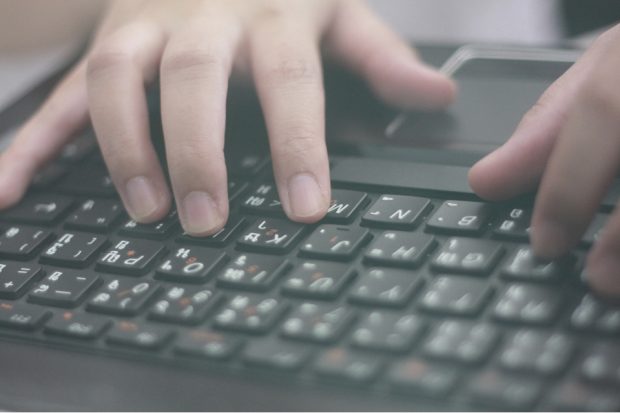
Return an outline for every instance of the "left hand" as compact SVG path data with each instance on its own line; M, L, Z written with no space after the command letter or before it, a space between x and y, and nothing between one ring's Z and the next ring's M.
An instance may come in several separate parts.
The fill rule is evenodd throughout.
M506 199L539 187L532 218L531 243L536 255L546 259L557 258L576 245L587 228L620 168L620 24L599 37L580 59L544 93L540 99L524 117L511 138L500 148L480 161L471 169L469 177L472 188L482 197L495 200ZM610 217L598 240L589 253L585 269L589 282L595 290L606 295L620 295L620 211L616 210Z

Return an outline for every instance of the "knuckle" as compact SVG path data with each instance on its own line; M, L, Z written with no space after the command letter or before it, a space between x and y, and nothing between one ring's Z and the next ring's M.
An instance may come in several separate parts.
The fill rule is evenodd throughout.
M607 77L601 77L594 75L588 78L582 85L579 91L578 98L579 104L592 111L611 117L616 117L620 115L620 94L614 87L610 87L608 83L601 80Z
M266 81L272 86L301 85L316 85L322 88L321 73L320 68L303 58L291 58L287 57L279 59L274 65L267 68L265 75Z
M87 78L93 78L98 77L110 71L121 69L130 66L134 64L135 54L122 46L115 43L110 43L95 49L90 55L87 60Z
M161 69L162 75L178 75L194 77L223 72L226 65L226 63L222 53L218 53L214 50L210 50L205 48L187 47L179 47L177 48L171 48L164 56L162 60Z

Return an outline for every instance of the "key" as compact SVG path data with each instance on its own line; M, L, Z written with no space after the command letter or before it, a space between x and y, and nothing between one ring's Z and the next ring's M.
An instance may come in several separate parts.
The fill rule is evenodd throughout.
M395 390L408 394L414 393L427 397L439 399L443 399L451 393L455 387L460 377L455 369L441 366L419 358L409 358L404 360L399 360L393 364L388 373L388 381Z
M26 290L30 283L38 278L42 274L41 267L37 265L24 264L6 261L2 261L0 264L0 298L11 299L19 298Z
M486 240L481 240L462 238L450 238L442 247L438 252L432 262L432 268L438 271L453 272L484 275L493 269L503 253L503 247L495 242Z
M94 131L90 130L83 133L64 146L59 156L59 160L64 163L77 163L85 159L89 155L93 153L97 147L97 142L94 135Z
M416 227L422 217L431 207L430 199L408 196L386 195L382 195L368 210L362 219L363 224L371 226L385 227L399 229L412 229Z
M452 361L456 361L468 364L478 364L484 361L490 354L498 339L498 333L495 327L489 324L466 321L446 320L437 324L428 337L423 346L423 351L426 356L441 360Z
M221 247L227 245L235 236L238 231L245 226L245 219L241 218L233 218L231 217L223 228L213 235L205 237L193 237L185 233L177 239L177 242L185 244L193 244L207 246Z
M470 398L475 402L487 406L496 406L499 408L514 411L530 411L541 395L542 387L543 383L539 380L531 378L524 378L505 375L499 372L491 370L487 370L475 376L468 386L468 393Z
M41 170L36 173L31 182L31 188L42 190L46 190L68 173L68 169L66 165L64 165L57 163L53 163L48 165Z
M195 324L203 321L209 311L220 301L221 295L214 292L212 288L178 286L170 286L163 297L154 304L149 314L149 318L154 320L172 323Z
M261 215L282 215L284 211L280 202L275 184L271 183L264 183L258 185L251 189L249 194L242 198L241 205L244 211Z
M98 197L116 197L116 192L113 183L107 171L103 165L89 163L80 168L73 170L59 182L58 189L64 193L74 195L78 195Z
M562 260L547 262L537 259L529 246L519 246L515 251L508 259L502 270L502 275L507 278L524 281L547 282L556 282L561 280L566 273L572 272L572 265L574 261L572 256L566 257Z
M528 241L529 239L531 216L531 211L523 208L511 208L501 213L500 220L493 230L493 234L498 237L518 241Z
M74 307L78 305L89 291L99 283L100 279L97 275L82 271L58 269L59 270L48 270L49 274L38 284L33 288L28 297L28 301L36 303L62 307Z
M559 312L561 303L561 297L556 290L523 284L510 284L505 289L495 306L493 312L495 318L500 320L519 323L530 324L549 324L556 318Z
M303 347L296 344L269 337L265 339L253 340L245 349L243 356L243 360L247 365L264 368L277 371L292 371L300 369L310 357L310 351L307 347Z
M581 240L581 245L586 247L590 247L600 238L601 232L604 228L606 224L609 219L610 214L599 213L595 215L595 216L591 223L585 232Z
M167 329L162 327L143 323L138 321L120 320L115 323L109 331L107 335L107 342L112 344L145 349L154 350L162 347L168 340L171 336L171 332Z
M270 330L286 309L287 305L281 300L275 297L269 297L244 294L239 294L232 297L227 303L215 316L215 326L222 329L232 330L250 333L260 334L265 333Z
M587 384L574 381L569 381L559 386L551 395L548 402L542 410L545 411L585 411L591 412L614 411L620 411L620 397L616 391L611 391L598 388Z
M360 276L357 282L352 289L349 298L353 302L360 304L394 307L400 307L406 305L410 300L415 291L421 286L422 282L421 276L405 270L371 268L365 270Z
M242 344L242 340L236 337L229 336L224 334L207 329L201 328L181 332L175 346L175 352L178 354L216 360L225 360L229 359L238 352Z
M473 278L460 276L456 277L450 276L441 276L434 279L427 291L423 294L420 302L420 306L423 310L436 313L461 316L473 316L481 312L491 295L491 288L486 281Z
M370 234L368 230L362 228L331 225L322 225L318 227L302 245L300 250L303 255L314 258L323 258L337 260L346 260L352 257L365 242L369 238Z
M273 285L284 273L290 266L288 260L276 257L249 253L239 255L229 264L222 269L217 278L218 285L233 288L258 291L268 291Z
M57 221L60 217L66 213L73 203L72 199L61 195L41 194L32 194L26 196L21 202L14 207L1 214L1 219L11 222L16 222L40 225L50 225Z
M541 375L551 375L558 374L566 369L575 349L574 343L569 337L563 334L557 333L540 332L535 330L521 329L511 335L504 346L499 359L502 367L507 370L534 373Z
M247 178L255 177L265 166L268 162L266 158L264 157L252 154L248 154L238 155L236 154L227 158L227 167L230 176L243 177L249 177Z
M127 221L121 226L120 233L132 237L145 238L159 240L164 239L174 230L178 227L177 210L172 210L160 221L147 224L141 224L131 219Z
M331 194L332 198L328 210L323 222L338 223L347 223L352 221L357 214L360 208L364 205L367 198L367 194L362 192L340 189L333 189Z
M106 232L110 230L120 217L123 210L120 202L114 200L102 199L96 199L92 198L86 200L80 204L79 208L68 217L65 224L67 228L87 231L102 232Z
M156 268L156 278L176 282L201 283L205 282L215 269L219 267L226 257L225 253L215 249L199 247L189 246L187 247L179 247L175 250L171 251L160 265Z
M360 348L393 352L405 352L409 350L424 328L424 324L420 317L410 314L404 314L385 311L373 311L365 316L351 335L353 345Z
M318 261L303 261L283 283L282 290L285 294L295 296L317 299L334 299L338 296L354 275L354 271L344 264Z
M434 247L436 243L433 237L422 233L412 233L400 231L389 231L383 233L374 240L368 247L364 256L366 261L383 265L407 267L414 268L421 265L429 252Z
M21 260L29 259L43 244L51 235L50 231L34 227L20 226L11 226L0 235L0 257L5 258L11 258Z
M56 335L80 339L95 339L110 325L110 320L90 314L67 310L56 314L47 322L44 329L45 333L52 335Z
M237 242L240 248L249 251L259 251L273 253L283 253L287 251L301 234L304 228L301 224L294 223L285 219L259 218L241 235Z
M45 250L41 255L41 262L56 265L70 267L85 267L90 263L100 249L106 244L107 240L103 236L91 234L74 232L65 232Z
M314 366L315 370L319 376L356 383L365 383L370 381L377 377L380 372L383 365L382 361L372 354L368 354L358 353L342 347L336 347L324 351L317 359Z
M5 327L13 329L32 331L36 329L50 316L51 312L46 309L28 304L14 302L0 301L0 327Z
M620 306L613 305L602 301L589 294L585 294L578 305L571 314L570 320L570 324L572 328L579 330L591 331L604 334L615 335L620 334Z
M482 232L490 218L492 211L491 205L479 202L459 201L445 201L427 222L426 229L437 232L464 235L477 235Z
M290 316L284 322L282 328L282 333L285 337L294 339L310 341L322 343L334 342L343 334L345 329L350 325L354 317L353 311L345 306L337 304L323 304L307 302L300 303Z
M138 314L151 298L158 292L159 288L157 285L149 281L142 281L135 279L117 278L109 281L97 291L87 304L88 311L131 316Z
M229 203L231 203L237 198L244 192L248 185L245 183L233 180L229 180L228 183L228 191Z
M157 242L140 240L121 239L117 239L109 249L101 256L97 262L97 268L103 271L129 275L141 275L148 271L151 265L164 249L163 245Z
M589 347L585 352L586 356L581 365L580 371L582 378L591 383L602 385L606 384L617 387L620 386L620 356L617 345L611 344L598 344Z

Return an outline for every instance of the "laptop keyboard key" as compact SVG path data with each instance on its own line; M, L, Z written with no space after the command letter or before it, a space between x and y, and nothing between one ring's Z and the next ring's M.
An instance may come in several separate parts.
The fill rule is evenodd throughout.
M572 257L567 257L561 261L541 261L535 257L530 247L524 245L518 247L507 260L505 265L502 270L503 277L523 281L546 282L555 282L559 281L567 275L565 274L572 271L570 265L573 261Z
M433 237L422 233L412 233L400 231L389 231L384 232L375 239L368 247L365 254L365 260L374 263L382 265L409 267L416 267L422 264L428 253L435 245L436 243Z
M589 382L601 385L609 385L617 387L620 386L620 356L617 345L611 344L597 344L589 347L585 352L586 356L581 365L580 371L583 379Z
M0 235L0 257L5 258L12 258L20 260L26 260L39 249L42 245L52 234L50 231L34 227L20 226L11 226Z
M117 239L113 244L113 246L103 253L97 262L98 269L109 272L130 275L141 275L148 271L151 265L164 249L163 245L157 242L131 239Z
M389 195L382 195L368 210L361 221L366 225L372 226L387 227L397 229L412 229L416 227L419 222L422 215L431 208L430 200L423 198L407 196Z
M37 265L4 261L0 262L0 298L9 299L15 299L20 297L25 291L30 283L38 278L42 274L41 267Z
M52 271L38 284L34 287L29 295L28 300L36 303L62 307L74 307L78 305L89 291L97 285L100 281L99 276L80 271L59 269Z
M504 248L501 245L491 241L463 238L450 238L442 247L438 252L432 262L433 269L439 271L474 274L487 274L493 269L503 253Z
M107 171L103 165L88 163L78 169L72 171L60 181L58 189L64 193L74 195L78 195L98 197L116 197L117 195L114 185Z
M351 338L352 344L357 347L372 350L376 350L394 352L405 352L409 350L424 328L424 323L420 317L412 314L404 314L396 312L380 311L373 311L362 318L358 325L352 333Z
M264 183L256 186L241 200L241 206L245 211L256 214L281 215L284 213L281 203L278 196L276 185L272 183Z
M328 343L336 341L344 332L353 320L354 315L352 310L340 304L330 304L303 302L297 306L297 307L284 322L282 326L282 332L283 336L293 339L304 340L321 343Z
M429 230L444 233L468 235L476 235L481 233L484 229L491 216L492 208L490 204L476 202L462 201L445 201L431 217L427 222L426 228Z
M571 314L570 321L571 327L577 330L583 330L596 332L611 335L616 335L620 334L620 306L602 302L590 294L585 294L578 305Z
M87 305L87 310L89 311L126 316L132 316L138 314L140 311L154 295L158 291L159 287L151 281L143 281L135 279L119 278L110 280L103 286L98 291L89 301Z
M290 265L288 261L279 257L270 256L248 253L239 255L230 263L221 270L217 278L217 282L219 286L241 289L259 291L268 291L273 285L284 273L288 269Z
M215 234L205 237L194 237L190 236L185 233L176 240L180 243L187 244L194 244L204 246L222 247L228 244L233 239L235 235L245 224L245 219L241 218L233 218L231 217L223 228Z
M473 316L481 312L488 300L491 294L491 288L486 281L475 278L460 276L442 276L434 279L433 281L421 298L419 307L428 312L461 316Z
M226 257L225 253L220 250L200 247L188 246L186 247L179 247L169 253L162 263L156 269L156 278L176 282L199 283L204 283L214 270L219 267Z
M92 339L97 338L110 323L110 320L91 314L68 310L57 313L46 323L44 330L46 334L58 335L72 338L83 339Z
M352 289L349 298L352 302L376 306L399 307L406 305L409 301L416 289L421 285L422 281L420 276L410 271L394 269L371 268L365 270L360 276L357 282Z
M336 347L324 351L317 359L314 366L316 372L319 376L332 379L343 380L348 382L361 384L369 382L377 377L381 371L383 364L381 360L376 355L360 353L341 347Z
M229 359L238 352L242 344L241 339L203 328L186 330L181 333L175 345L175 352L182 355L198 357L213 360L225 360Z
M265 368L276 371L292 371L300 369L308 360L311 354L310 348L294 343L283 341L279 339L270 337L265 339L255 340L246 346L243 356L243 360L247 365Z
M408 358L408 359L396 361L389 370L388 375L388 380L391 385L396 391L408 394L414 393L426 397L439 399L443 399L451 393L456 386L459 379L459 374L455 369L440 365L418 358Z
M149 350L154 350L162 347L168 340L171 336L171 331L160 326L150 325L134 320L118 320L112 327L107 334L107 342L113 344Z
M503 321L527 324L539 325L552 323L558 315L562 299L557 290L547 288L533 285L519 284L510 284L505 288L503 293L494 307L493 313L495 318Z
M192 324L197 324L204 320L208 311L209 311L219 302L221 295L210 288L179 286L169 286L164 296L154 304L149 314L149 318L159 321L171 323Z
M526 411L532 409L542 394L543 385L542 381L536 379L507 375L491 370L487 370L475 376L469 385L468 392L469 396L473 402L486 406L494 407L514 411Z
M153 239L159 240L164 239L174 230L178 227L177 210L173 210L165 217L160 221L152 223L146 224L137 223L137 222L131 219L127 221L121 226L120 233L133 237Z
M428 337L423 346L423 351L426 356L436 359L448 361L455 361L468 364L476 364L481 363L489 357L499 337L499 334L495 327L489 324L466 321L446 320L437 324Z
M531 211L521 208L510 208L500 215L500 219L493 230L494 235L501 238L520 241L528 241L529 239L531 216Z
M41 262L62 266L71 267L83 267L89 264L96 254L106 243L107 239L100 235L72 232L65 232L45 250L41 255Z
M347 223L353 220L359 210L364 204L368 196L366 193L355 191L339 189L333 189L331 202L326 216L324 219L325 222L336 223Z
M320 225L301 246L301 252L304 256L337 260L346 260L352 257L365 242L369 237L369 231L362 228L331 225Z
M301 234L304 228L303 225L284 219L260 218L243 233L237 241L240 248L245 250L275 253L283 253L287 251Z
M106 199L96 199L92 198L82 202L77 210L69 215L65 224L67 228L87 231L104 232L109 231L119 218L123 210L122 204L118 201Z
M569 337L563 334L538 331L534 330L519 330L508 339L499 357L500 363L503 368L512 371L516 371L534 373L541 375L552 375L557 374L566 369L575 349L573 342Z
M49 316L52 313L47 309L23 303L15 302L0 301L0 327L5 327L18 330L23 330L32 331L38 328Z
M73 203L72 199L61 195L41 194L35 194L33 195L28 195L16 206L2 213L0 217L4 220L12 222L16 222L40 225L51 225L67 212Z
M346 285L354 275L354 271L344 264L318 261L304 261L293 271L283 283L282 289L284 293L289 295L317 299L323 299L327 300L337 298Z
M280 318L286 309L288 305L279 298L243 294L239 294L232 297L225 305L215 316L215 326L222 329L238 331L247 333L262 334L268 332Z

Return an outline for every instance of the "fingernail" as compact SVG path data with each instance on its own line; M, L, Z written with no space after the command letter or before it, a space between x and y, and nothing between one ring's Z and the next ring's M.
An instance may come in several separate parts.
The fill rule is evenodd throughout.
M318 183L312 174L302 173L294 176L289 180L288 189L289 204L293 214L299 218L311 217L322 213L324 208L324 201Z
M531 228L531 242L533 250L536 256L545 259L554 259L565 253L567 248L568 248L569 236L568 232L559 223L548 221Z
M212 232L221 224L221 216L216 204L210 195L205 192L199 191L193 191L184 197L182 204L182 208L180 212L180 217L183 222L184 229L191 234L200 235Z
M139 221L147 218L157 210L158 206L158 197L155 188L150 180L142 175L129 179L126 184L125 199L128 203L127 207L129 213L134 220Z
M620 279L617 274L620 267L620 260L613 255L606 255L595 260L587 260L589 261L585 271L586 279L597 292L603 295L620 295Z

